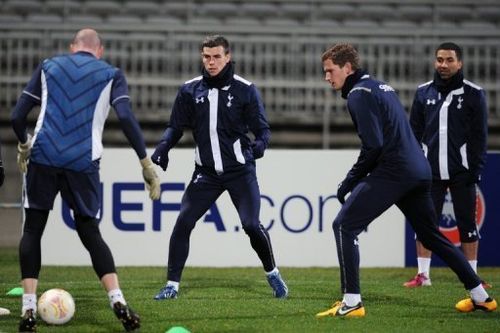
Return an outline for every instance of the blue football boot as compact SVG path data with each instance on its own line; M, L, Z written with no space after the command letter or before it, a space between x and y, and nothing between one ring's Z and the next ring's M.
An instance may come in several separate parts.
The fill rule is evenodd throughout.
M160 290L158 294L154 296L154 300L174 299L176 299L178 294L178 292L174 287L170 285L166 285Z
M288 288L281 276L279 272L266 276L269 284L273 290L273 295L277 298L286 298L288 295Z

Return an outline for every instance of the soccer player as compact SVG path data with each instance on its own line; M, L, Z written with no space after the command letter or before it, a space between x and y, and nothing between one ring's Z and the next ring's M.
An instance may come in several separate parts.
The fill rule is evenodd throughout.
M275 298L287 298L288 290L275 263L269 234L259 221L260 201L260 193L256 175L256 165L255 160L263 156L270 137L270 132L262 100L255 85L234 73L230 47L228 40L220 35L206 37L200 46L201 58L203 64L202 75L188 81L181 86L174 103L169 125L152 155L152 161L166 170L169 161L168 152L181 138L184 128L191 128L196 145L194 173L182 199L180 212L170 239L168 263L167 283L153 299L157 300L177 298L182 272L188 256L190 235L197 222L224 191L228 191L232 201L238 212L243 228L262 263ZM250 130L256 137L252 142L247 135Z
M99 164L103 147L101 141L104 124L110 105L114 107L124 133L140 160L144 177L151 199L158 199L160 195L159 180L154 170L154 166L146 154L144 141L139 125L131 111L127 83L123 72L100 59L103 54L101 39L95 30L85 29L78 31L70 46L71 54L57 56L44 60L35 71L30 81L22 93L12 113L12 125L18 140L18 164L21 172L26 173L24 198L25 222L19 248L20 263L24 293L22 300L22 317L18 331L27 332L36 331L36 293L41 261L40 241L55 197L58 191L73 211L77 233L83 244L90 254L93 267L108 295L112 309L127 331L131 331L140 327L140 317L129 308L120 288L112 253L101 236L98 226L101 198L99 172ZM33 137L27 134L27 115L35 105L42 105Z
M453 202L453 208L460 236L462 250L473 270L477 272L477 259L479 234L475 220L476 212L476 187L486 160L487 122L487 112L485 92L482 88L464 78L462 70L462 49L455 43L447 42L438 46L435 52L434 79L419 86L414 99L411 111L410 122L417 140L422 146L431 166L433 180L431 193L436 212L441 213L448 188ZM417 238L416 245L418 271L415 277L403 285L410 288L431 285L430 272L431 256L432 252L424 247ZM490 285L483 281L483 286L490 287Z
M333 223L340 269L341 290L343 294L343 299L335 303L331 309L318 313L316 317L334 316L365 317L365 310L361 298L359 278L359 261L358 236L371 222L394 204L404 213L421 241L428 248L432 250L446 262L456 274L470 293L470 297L457 303L456 308L463 312L469 312L479 309L491 312L497 308L497 302L489 296L481 284L479 279L461 252L440 233L436 225L436 216L431 197L431 172L430 167L412 131L405 112L394 89L385 83L374 79L360 67L358 53L351 44L340 43L331 47L323 53L322 58L325 79L334 90L341 91L342 97L347 100L347 107L361 141L361 149L358 159L338 188L337 198L343 205Z

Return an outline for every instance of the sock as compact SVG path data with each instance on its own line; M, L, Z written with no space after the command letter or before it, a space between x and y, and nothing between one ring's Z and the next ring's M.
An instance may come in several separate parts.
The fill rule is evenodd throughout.
M268 276L275 275L279 273L279 271L277 267L275 267L272 271L268 272L265 272L266 276Z
M477 265L478 261L476 260L470 260L468 261L470 265L474 271L475 272L477 273Z
M361 302L361 298L360 294L352 294L346 293L345 295L344 293L343 301L346 305L352 307L357 305Z
M417 257L418 267L418 274L424 274L425 277L429 278L430 276L430 270L431 258Z
M110 302L111 308L117 302L119 302L125 305L127 304L124 298L122 291L119 289L113 289L108 292L108 297Z
M37 298L36 294L23 294L22 299L22 311L21 315L25 315L23 314L28 310L34 310L34 313L36 313L37 309Z
M178 293L179 287L179 282L175 281L173 281L169 280L166 285L168 286L172 286Z
M483 284L479 284L478 286L470 290L470 294L473 301L474 300L476 302L485 302L488 298L489 296L482 285Z

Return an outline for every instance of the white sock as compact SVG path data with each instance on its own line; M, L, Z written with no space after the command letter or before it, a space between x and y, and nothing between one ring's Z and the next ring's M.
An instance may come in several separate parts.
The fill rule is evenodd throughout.
M277 267L275 267L272 271L268 272L265 272L266 276L275 275L279 273L279 271Z
M470 265L474 271L475 272L477 273L477 265L478 261L476 260L470 260L468 261Z
M489 296L482 285L483 284L479 284L478 286L470 290L470 294L472 299L476 302L484 302Z
M119 289L113 289L108 292L108 297L110 302L111 308L117 302L119 302L125 305L127 304L124 298L122 291Z
M179 289L179 282L169 280L166 285L168 286L172 286L177 292Z
M37 298L36 294L23 294L22 299L22 310L21 315L25 315L23 314L28 310L34 310L34 313L36 313L37 309Z
M425 277L429 278L430 276L430 270L431 258L417 257L418 269L418 274L424 274Z
M345 295L344 293L343 301L346 305L351 307L354 306L355 306L361 302L361 298L360 294L352 294L346 293Z

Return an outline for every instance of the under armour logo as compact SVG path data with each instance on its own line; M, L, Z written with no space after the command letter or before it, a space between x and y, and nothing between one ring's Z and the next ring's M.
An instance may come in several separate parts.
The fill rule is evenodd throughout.
M358 239L354 239L354 244L355 246L359 246L359 242Z
M458 102L457 109L461 109L462 107L463 98L461 96L458 98Z
M430 104L434 105L436 104L436 100L434 99L427 99L427 100L426 104L428 105L432 105Z
M468 237L471 238L473 236L477 236L477 231L475 230L472 232L468 232Z
M235 98L230 94L228 94L228 98L227 107L231 107L232 103L230 102Z
M202 177L202 174L197 174L194 180L193 179L193 183L197 183Z
M161 156L158 156L156 160L156 162L160 163L161 159Z
M385 92L389 92L393 91L391 92L395 91L391 86L384 84L383 85L379 85L379 88Z
M204 98L203 96L195 99L196 104L200 103L204 103Z

